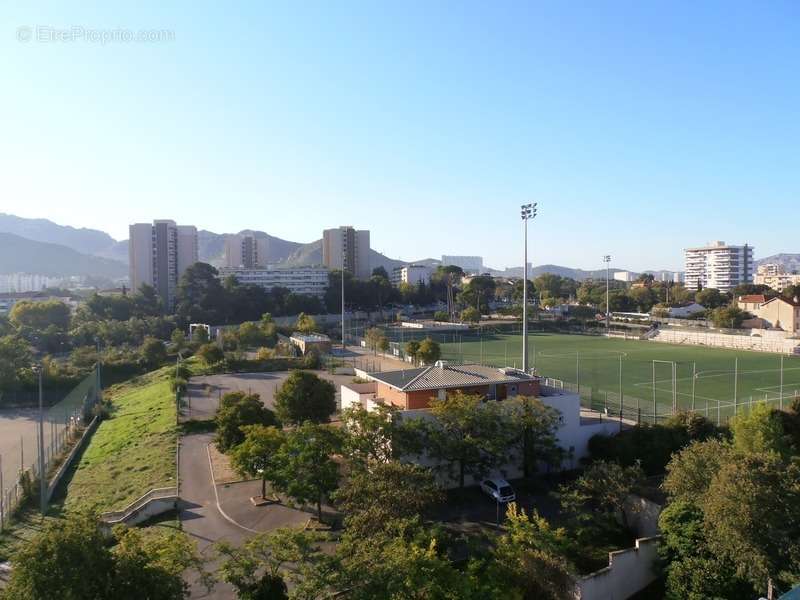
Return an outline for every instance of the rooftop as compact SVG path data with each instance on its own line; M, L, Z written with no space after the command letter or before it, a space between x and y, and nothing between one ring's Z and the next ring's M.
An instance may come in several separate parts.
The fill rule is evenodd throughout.
M532 380L536 378L519 370L507 368L503 369L473 364L457 365L450 365L440 362L433 366L371 373L369 377L402 391L414 391L504 383L514 383L526 380Z
M295 332L291 335L291 339L295 339L306 343L313 342L330 342L330 338L326 335L314 333L307 334L299 332Z
M762 294L752 294L750 295L744 295L739 297L737 301L744 303L757 303L762 304L766 302L767 300L766 296Z

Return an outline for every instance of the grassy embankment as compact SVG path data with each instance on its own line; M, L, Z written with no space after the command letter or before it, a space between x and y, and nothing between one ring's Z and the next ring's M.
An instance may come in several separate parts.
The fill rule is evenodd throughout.
M104 391L104 397L113 404L109 417L101 423L54 498L47 517L43 518L33 506L22 511L13 523L0 538L0 559L9 558L19 544L36 534L47 520L58 519L75 512L88 511L97 513L123 508L151 489L175 485L176 471L176 409L169 377L173 367L166 367L113 386Z

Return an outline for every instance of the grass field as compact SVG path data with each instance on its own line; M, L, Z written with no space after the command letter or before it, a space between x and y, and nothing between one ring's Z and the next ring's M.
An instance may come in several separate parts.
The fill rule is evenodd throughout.
M81 458L67 488L64 506L66 511L87 509L100 512L122 508L151 489L175 485L176 469L175 461L176 439L176 409L168 378L171 367L166 367L111 388L105 392L106 398L110 398L114 407L111 417L101 423Z
M675 375L674 398L679 408L694 408L716 420L724 421L735 412L748 411L751 403L767 401L778 406L781 386L781 355L694 346L583 335L537 333L529 335L529 365L535 367L540 375L561 380L573 386L579 382L585 405L591 400L593 408L602 408L606 402L612 412L619 412L620 366L624 412L629 418L641 409L642 419L652 419L654 392L653 361L675 361ZM517 334L488 334L470 338L447 334L441 341L443 358L464 362L481 362L498 366L521 366L521 336ZM658 418L670 413L673 405L673 364L655 363L655 396ZM785 357L783 371L783 395L787 400L800 391L800 357Z

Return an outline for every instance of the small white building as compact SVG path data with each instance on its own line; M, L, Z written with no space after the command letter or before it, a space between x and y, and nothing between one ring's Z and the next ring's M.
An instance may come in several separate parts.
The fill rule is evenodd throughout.
M667 309L668 317L673 318L688 318L695 314L700 313L706 310L705 307L697 303L692 303L678 307L671 307Z

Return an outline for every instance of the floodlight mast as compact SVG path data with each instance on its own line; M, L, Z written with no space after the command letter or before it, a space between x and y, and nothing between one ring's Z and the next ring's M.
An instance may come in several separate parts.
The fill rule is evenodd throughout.
M608 336L609 331L610 315L610 307L609 303L610 299L610 292L609 277L610 273L609 269L610 265L611 257L610 255L604 255L603 260L606 264L606 312L605 316L606 318L606 332Z
M528 304L527 296L528 278L528 265L527 244L528 220L534 218L537 214L537 203L528 203L521 206L521 217L524 227L524 249L523 272L523 320L522 333L523 337L522 346L522 367L524 372L528 373L528 334L527 336L528 324L527 310Z

